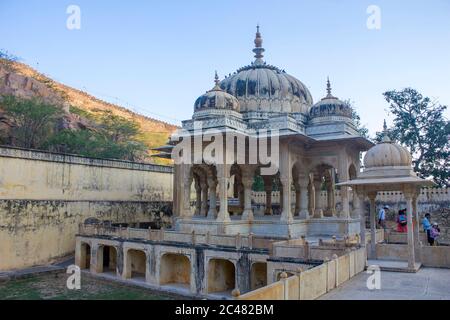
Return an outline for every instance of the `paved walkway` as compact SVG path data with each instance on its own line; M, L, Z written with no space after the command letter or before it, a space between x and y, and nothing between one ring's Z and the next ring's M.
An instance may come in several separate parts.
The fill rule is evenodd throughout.
M381 290L369 290L366 285L367 280L370 275L364 271L345 283L340 287L331 291L320 298L322 300L417 300L433 299L440 300L450 300L450 269L426 268L422 268L416 273L405 273L381 271Z

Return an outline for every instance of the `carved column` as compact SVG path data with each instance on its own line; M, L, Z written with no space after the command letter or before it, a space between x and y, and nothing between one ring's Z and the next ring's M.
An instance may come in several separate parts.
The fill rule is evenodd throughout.
M230 218L228 210L228 188L229 174L227 165L217 165L217 174L219 190L220 205L220 209L217 217L217 221L225 222L230 221Z
M272 176L262 176L264 183L264 188L266 195L265 215L272 215Z
M413 198L412 204L413 218L413 228L415 241L414 242L416 253L416 262L420 262L421 256L421 249L422 243L420 239L420 227L419 223L418 206L418 198L421 190L417 190L417 192Z
M323 211L321 203L321 186L322 182L319 178L318 180L314 180L314 187L315 197L314 195L315 203L314 207L315 209L314 214L314 218L323 218Z
M299 215L300 207L301 196L300 187L297 182L293 185L295 186L295 203L294 216ZM294 179L297 180L299 179Z
M285 221L289 222L293 220L291 209L291 185L289 177L281 177L280 180L282 186L283 194L283 198L279 201L283 203L283 207L280 219L283 221Z
M192 180L193 180L192 176L187 173L187 175L186 173L183 180L184 186L183 191L184 189L183 196L183 216L186 217L191 217L192 215L190 203L191 188Z
M327 182L327 210L330 216L336 217L336 211L335 206L336 208L335 202L336 204L335 197L335 184L333 180L332 181L334 174L331 178L331 180Z
M196 200L195 215L200 215L202 202L201 195L201 190L202 190L199 182L198 179L195 179Z
M309 216L312 217L314 216L315 210L315 190L313 181L313 177L314 176L310 175L308 177L309 184L308 182L308 195L309 201L308 206Z
M252 221L254 218L251 201L251 196L253 181L253 169L249 167L246 167L244 171L243 170L242 182L244 189L244 210L242 216L242 220L245 220Z
M377 195L377 192L370 192L369 191L368 196L370 203L370 218L371 238L371 257L372 259L376 259L376 212L375 199Z
M341 190L341 194L342 210L340 216L341 218L348 219L349 217L350 211L349 206L348 191L348 187L346 186L342 186Z
M414 246L413 223L413 199L415 195L414 191L411 189L406 189L408 190L404 190L404 194L406 202L407 216L407 227L408 261L408 268L413 269L415 265L415 253Z
M298 214L301 219L307 219L309 218L308 205L308 190L309 180L308 176L299 176L298 180L298 184L300 191L300 199L299 210Z
M201 187L202 198L201 205L200 215L202 216L206 216L207 215L208 203L208 186L206 181L201 181L200 185Z
M295 192L295 203L294 210L292 215L295 217L295 216L299 215L300 207L300 188L298 180L299 180L299 173L295 172L292 173L292 178L294 186Z
M215 177L208 177L207 181L209 189L209 208L208 213L207 215L208 219L212 219L216 218L217 212L217 206L216 193L217 181L213 178Z
M339 166L338 164L339 180L342 181L349 181L349 174L348 170L349 164L349 158L347 155L345 148L343 148L341 153L339 157ZM341 211L339 214L340 218L348 219L350 215L349 201L348 192L348 186L343 186L340 188L341 200L341 204L342 206Z
M364 197L363 189L360 187L354 187L353 190L353 198L355 202L359 205L354 209L358 211L356 211L354 217L357 218L359 217L360 221L360 244L365 247L366 243L366 231L365 233L366 227L366 221L364 207L363 205Z
M360 217L360 209L363 204L363 202L361 202L361 200L358 194L356 188L358 187L353 187L352 190L352 200L353 204L352 217L356 219Z

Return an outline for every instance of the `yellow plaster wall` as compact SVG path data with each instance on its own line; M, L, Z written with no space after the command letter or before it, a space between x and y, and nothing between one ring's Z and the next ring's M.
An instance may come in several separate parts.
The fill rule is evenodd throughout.
M23 268L39 264L49 263L52 259L72 253L75 247L75 236L79 224L89 217L126 223L151 220L152 210L158 207L158 203L172 200L172 175L171 168L120 161L94 159L9 148L0 148L0 271Z
M235 287L235 267L233 263L227 260L221 259L210 259L208 267L208 293L219 292L230 290L233 290Z
M181 284L190 284L191 270L191 265L189 260L186 256L177 254L165 254L161 259L160 284L178 283Z

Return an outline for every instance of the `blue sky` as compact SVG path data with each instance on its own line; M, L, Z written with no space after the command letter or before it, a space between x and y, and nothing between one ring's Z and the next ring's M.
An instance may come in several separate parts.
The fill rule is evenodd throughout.
M330 76L334 96L354 101L356 109L372 134L381 129L383 119L391 120L382 93L390 89L400 89L410 86L446 105L450 105L450 0L415 1L409 0L345 0L286 1L250 0L205 1L201 0L136 1L73 0L69 1L33 0L0 0L0 47L18 56L26 63L60 82L84 90L105 100L117 103L141 113L175 124L192 116L194 99L213 86L214 69L222 77L251 62L255 25L260 22L267 62L284 69L307 85L316 101L324 96L326 77ZM73 3L81 8L81 30L66 29L67 7ZM368 6L373 4L381 8L381 30L369 30L366 26Z

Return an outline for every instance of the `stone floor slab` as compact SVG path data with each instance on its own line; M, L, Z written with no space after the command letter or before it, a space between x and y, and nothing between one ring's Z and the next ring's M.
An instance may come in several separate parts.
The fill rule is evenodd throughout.
M422 268L416 273L401 273L397 272L381 271L381 289L369 290L366 285L367 279L371 274L364 272L357 275L345 283L340 287L320 297L321 300L417 300L428 300L432 299L441 300L450 300L450 269L426 268Z

